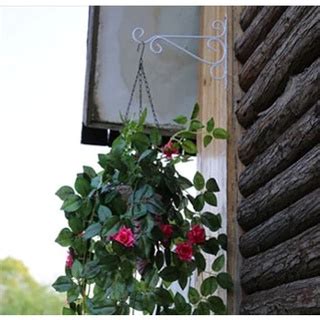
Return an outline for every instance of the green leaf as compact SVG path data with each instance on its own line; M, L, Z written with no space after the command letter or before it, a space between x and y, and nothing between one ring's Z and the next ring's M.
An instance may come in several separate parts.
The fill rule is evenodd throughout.
M202 283L200 289L200 291L203 296L207 296L214 293L216 290L218 286L217 279L213 276L206 278Z
M216 296L212 296L207 299L209 303L210 307L210 308L215 314L220 315L225 315L227 312L227 310L225 305L223 301L220 297Z
M62 311L62 315L76 315L75 311L73 311L73 310L69 308L63 307Z
M195 144L190 140L186 140L182 142L182 147L185 152L189 154L196 154L197 152L197 148Z
M178 116L174 119L172 120L175 122L182 125L186 124L188 121L187 117L182 115Z
M221 228L221 225L220 220L217 215L207 212L203 212L205 213L202 213L200 218L202 223L212 231L216 231Z
M148 272L147 273L144 277L145 279L146 284L152 288L156 287L159 281L158 269L154 268ZM131 273L132 275L132 270Z
M198 103L197 102L194 106L193 113L192 111L191 119L196 119L198 116L200 111L200 107Z
M205 185L205 181L203 175L198 171L197 171L193 179L193 181L195 188L199 191L201 191L203 189Z
M193 186L193 184L186 178L180 175L178 177L178 181L180 186L182 190L185 190Z
M67 212L72 212L76 211L81 207L82 203L82 199L77 195L71 194L72 195L68 195L64 201L63 206L62 204L61 210L63 210Z
M154 153L154 150L148 149L144 151L140 156L138 160L138 164L139 163L143 160L149 156L149 155Z
M200 211L203 209L205 203L204 200L204 196L205 195L201 194L199 195L195 198L194 203L193 205L195 210L199 212Z
M216 192L220 191L220 190L216 181L214 178L210 178L206 183L206 187L207 191L212 192Z
M56 281L52 284L52 286L56 291L61 292L65 292L72 288L74 285L73 281L68 277L66 276L59 276Z
M177 137L186 138L186 139L195 140L196 138L196 134L197 133L186 130L182 130L184 131L181 131L177 133Z
M214 121L213 117L211 118L207 121L206 129L208 133L211 133L214 128Z
M219 285L220 286L225 289L231 289L233 286L232 278L231 277L228 273L224 272L222 272L217 275L217 281Z
M80 292L80 290L79 286L75 286L71 288L67 291L67 300L69 304L77 300L79 296Z
M55 194L62 200L66 200L66 198L70 195L74 194L74 190L71 187L67 186L63 186L59 188Z
M166 266L159 274L159 275L164 281L173 282L179 279L180 272L179 271L177 267L170 266Z
M102 229L101 234L104 237L111 235L111 234L116 232L118 227L119 227L119 222L120 220L118 216L113 216L109 218L105 221L105 222Z
M101 265L100 267L99 262L98 260L94 260L86 263L83 269L83 276L86 278L91 279L95 277L99 274L101 270Z
M144 108L144 109L140 115L138 125L141 126L144 124L147 116L147 108Z
M202 247L202 250L207 253L215 255L218 253L219 249L219 244L218 240L214 237L213 237L208 240L207 239Z
M179 310L184 309L184 307L186 303L186 302L183 296L178 292L177 292L174 298L175 307Z
M101 230L102 227L100 223L96 223L89 225L85 231L84 232L83 238L87 240L99 234Z
M202 121L196 120L192 120L190 124L190 128L188 128L192 131L196 131L205 127L204 126L201 122Z
M188 280L188 276L184 273L180 273L180 275L178 281L179 284L182 290L186 287Z
M158 129L156 128L152 128L150 134L150 140L152 144L158 146L160 145L162 141L162 137Z
M75 216L69 219L68 223L72 231L76 234L78 234L83 231L83 227L82 220L79 218Z
M213 138L212 136L208 135L206 135L203 140L204 147L207 147L211 142Z
M76 278L77 279L79 279L81 277L83 268L81 263L77 259L73 262L71 270L72 276Z
M199 252L198 252L196 253L195 254L195 260L198 271L198 273L199 273L203 272L206 268L206 261L203 255Z
M208 192L210 191L206 191L205 190L204 197L205 202L212 206L217 206L217 199L214 193Z
M97 175L96 177L91 180L91 182L90 186L95 189L100 189L102 185L102 177L101 175Z
M97 175L95 171L92 167L88 166L83 166L83 170L86 175L92 179Z
M189 287L188 297L189 301L193 304L197 304L200 300L200 295L196 289L192 287Z
M198 306L196 310L196 314L201 315L210 315L210 306L207 302L201 301L198 305Z
M141 132L136 132L132 137L132 143L135 148L141 153L147 149L149 147L150 143L149 138L145 134Z
M225 129L221 128L215 128L213 131L213 136L217 139L228 139L229 136L227 131Z
M109 254L102 259L100 259L103 264L103 270L109 271L113 271L118 268L120 263L120 259L119 256L110 254Z
M164 257L163 252L159 250L158 252L157 250L157 253L155 257L155 262L158 269L159 270L161 269L164 263Z
M155 288L155 295L156 303L162 306L170 306L173 302L174 301L172 297L172 296L169 291L165 289L160 287L161 288Z
M60 232L58 236L55 240L58 244L64 247L70 246L72 242L74 236L72 232L67 228L63 228Z
M76 190L81 196L86 197L89 193L91 189L91 187L89 181L80 175L79 175L76 180L75 183L75 188Z
M220 234L218 237L218 241L222 249L226 251L227 249L227 235L225 234Z
M86 300L86 305L88 310L91 315L110 315L114 314L116 310L114 302L110 299L104 299L106 300L93 303L93 300L88 298Z
M98 212L98 216L101 223L104 223L106 220L107 219L111 217L112 216L112 212L111 211L108 207L103 205L99 205Z
M220 271L224 266L225 262L225 257L224 255L220 255L220 256L216 258L212 264L212 270L216 272Z

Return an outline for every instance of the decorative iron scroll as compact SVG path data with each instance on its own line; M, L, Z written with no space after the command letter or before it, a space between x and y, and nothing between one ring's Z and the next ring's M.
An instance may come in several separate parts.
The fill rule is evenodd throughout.
M227 19L226 17L222 20L214 20L211 24L211 28L217 33L214 35L175 35L159 34L153 35L147 39L143 40L143 37L145 33L144 29L140 27L135 28L132 32L132 38L135 42L140 43L149 44L149 50L155 54L161 54L163 51L163 47L160 41L163 41L197 60L210 66L210 73L212 78L216 80L224 80L226 87L227 83ZM206 45L209 50L217 52L221 50L221 54L219 58L213 61L206 60L194 53L174 42L173 39L196 39L200 40L202 39L207 40ZM215 70L222 67L222 75L217 75Z

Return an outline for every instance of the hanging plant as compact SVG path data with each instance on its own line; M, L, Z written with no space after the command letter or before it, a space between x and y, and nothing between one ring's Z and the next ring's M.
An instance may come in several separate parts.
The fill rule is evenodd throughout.
M165 146L160 147L162 138L157 129L152 129L149 135L144 133L145 110L138 121L127 121L120 135L113 143L109 154L99 154L99 163L103 170L97 173L90 167L84 166L83 173L77 175L74 187L64 186L59 189L56 194L63 202L62 209L68 222L68 227L61 230L56 240L58 244L70 248L65 267L65 275L58 277L53 286L58 292L66 292L69 306L63 309L63 314L129 314L131 309L141 311L145 314L223 314L227 312L223 300L214 294L219 286L224 289L229 289L233 286L230 276L222 271L225 263L223 250L226 250L226 234L221 234L217 237L209 236L209 230L216 232L221 228L221 215L206 211L202 212L206 203L211 206L217 206L216 192L220 190L214 177L206 181L201 173L197 172L192 182L177 172L176 165L181 162L191 161L190 155L196 155L197 151L194 141L198 132L205 129L204 145L211 143L215 139L227 139L227 132L223 129L214 127L214 122L211 118L205 126L198 120L199 106L196 104L190 120L183 116L179 116L174 120L185 128L174 134ZM199 290L190 286L191 277L195 272L199 275L206 270L205 253L217 256L211 267L216 274L206 278L201 285ZM180 293L174 293L170 287L176 281L183 290L189 284L186 298ZM195 198L187 190L193 186L199 192Z

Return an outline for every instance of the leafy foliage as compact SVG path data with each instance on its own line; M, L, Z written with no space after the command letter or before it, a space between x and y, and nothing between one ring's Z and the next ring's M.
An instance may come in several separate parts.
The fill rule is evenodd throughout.
M1 274L0 279L0 315L56 315L60 314L64 301L62 294L55 293L52 289L40 284L34 279L33 279L25 265L19 260L11 258L7 258L0 260L0 270Z
M204 146L209 145L215 139L225 139L227 135L226 131L220 128L215 128L214 120L210 119L205 125L197 119L200 109L197 103L189 120L186 116L177 116L174 121L184 127L174 135L165 146L160 147L162 138L158 130L153 128L149 134L144 133L145 110L138 121L126 121L120 136L114 140L110 153L99 155L100 172L95 172L91 167L83 166L83 172L78 174L73 188L66 186L61 187L56 194L63 202L62 209L70 227L61 230L56 240L58 244L69 247L69 256L66 264L65 275L60 276L52 286L58 291L66 293L69 306L63 309L63 314L129 314L130 308L141 311L145 314L178 314L185 315L196 314L225 313L225 307L221 299L213 295L219 286L225 289L231 289L233 283L227 273L221 272L225 262L223 254L216 258L211 268L220 274L204 279L199 291L190 286L187 299L178 293L174 294L170 288L171 283L177 281L181 288L185 288L194 272L201 274L207 268L204 253L216 255L222 250L226 250L226 238L221 235L217 238L208 236L209 230L216 232L221 228L221 215L206 211L202 212L205 205L217 206L217 198L215 194L220 190L214 177L206 180L200 172L196 173L192 182L179 174L176 169L177 163L190 161L190 156L197 153L195 139L198 132L204 131ZM193 186L199 192L195 198L187 190ZM135 276L138 271L139 277Z

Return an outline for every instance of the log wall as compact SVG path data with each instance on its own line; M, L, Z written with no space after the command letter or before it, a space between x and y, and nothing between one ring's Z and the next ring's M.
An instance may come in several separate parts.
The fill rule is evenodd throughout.
M243 32L234 40L234 53L240 64L238 75L238 83L242 90L236 98L234 110L238 122L244 129L238 140L238 157L245 167L239 176L238 187L243 197L237 208L237 220L243 231L239 241L239 249L243 257L240 272L240 281L243 292L240 308L240 314L320 314L320 7L268 7L245 7L239 18L239 23Z

